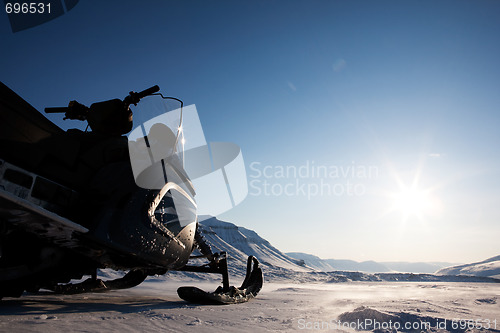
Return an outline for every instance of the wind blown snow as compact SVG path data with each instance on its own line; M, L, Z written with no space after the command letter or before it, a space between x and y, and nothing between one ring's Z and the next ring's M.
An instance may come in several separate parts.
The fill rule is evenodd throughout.
M490 276L497 271L499 257L491 258L483 262L447 268L435 274L393 273L368 273L349 271L318 271L307 266L305 262L285 255L253 231L213 218L204 221L200 227L215 251L226 250L231 258L229 262L231 283L238 286L244 275L245 262L248 255L255 255L261 261L266 283L257 298L247 303L223 306L189 304L177 297L176 288L185 285L194 285L211 292L221 284L218 275L170 272L163 276L151 277L136 288L105 293L94 293L74 295L59 295L48 292L33 294L27 293L18 299L6 298L0 302L0 332L151 332L267 332L320 331L353 332L357 331L388 332L496 332L500 332L500 281ZM102 279L116 278L120 273L106 270L99 273Z

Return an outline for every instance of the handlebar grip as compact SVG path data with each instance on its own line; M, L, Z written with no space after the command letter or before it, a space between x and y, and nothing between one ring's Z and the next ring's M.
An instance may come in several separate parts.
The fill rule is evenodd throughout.
M146 96L150 95L159 91L160 89L158 85L156 85L137 93L137 97L140 99Z
M45 109L45 113L66 113L68 111L68 107L46 107Z

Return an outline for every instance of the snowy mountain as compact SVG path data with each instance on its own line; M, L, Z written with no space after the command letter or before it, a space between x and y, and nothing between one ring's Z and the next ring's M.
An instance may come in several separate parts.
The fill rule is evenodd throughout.
M439 271L442 276L430 274L412 274L416 273L432 273L437 269L445 267L446 263L419 263L397 262L380 263L372 261L358 262L350 260L322 259L316 256L299 252L283 253L253 231L243 227L211 217L200 217L199 227L203 236L211 246L214 252L226 251L229 257L228 264L231 276L244 276L246 267L246 261L249 255L257 257L263 267L266 280L284 281L288 280L308 282L381 281L445 281L482 282L486 275L477 275L477 277L456 277L454 272ZM500 274L500 256L481 263L483 270L487 266L491 268L496 265L496 274ZM198 279L207 279L206 274L175 272L170 275L180 274L179 278L184 279L186 275Z
M372 261L357 262L352 260L324 259L318 257L313 255L299 252L290 252L286 254L293 258L303 260L306 265L316 270L324 272L339 271L352 271L375 272L390 272L391 270L382 264Z
M401 272L422 273L433 273L445 267L451 266L457 264L445 262L382 262L383 266L384 265L393 271Z
M288 252L287 255L293 258L303 260L307 266L319 271L327 272L332 271L359 271L373 273L394 272L417 273L433 273L442 268L453 265L452 263L438 262L425 263L399 262L381 262L369 261L359 262L351 260L323 259L313 255L299 252Z
M380 264L373 261L358 262L350 260L322 259L314 255L298 252L288 252L287 255L293 258L304 261L305 265L319 271L325 272L338 271L353 271L376 272L389 272L390 270L386 267Z
M207 218L203 217L200 222L199 227L204 238L209 242L214 252L226 251L229 256L229 268L236 273L246 268L245 264L248 256L253 255L258 259L268 274L277 275L281 275L285 271L289 270L297 272L308 272L313 270L303 266L302 262L283 253L277 249L255 232L228 222L222 221L214 217Z
M441 269L435 273L437 274L442 275L468 275L484 277L493 277L500 278L500 256L497 256L490 258L483 261L469 264L454 266Z
M391 270L384 265L380 263L373 261L368 261L358 262L351 260L347 260L327 259L326 261L331 265L337 270L353 271L372 272L390 272Z
M287 252L286 255L287 255L298 260L303 260L304 264L316 270L324 272L327 272L336 270L335 268L330 265L327 261L318 257L314 255L309 254L300 252Z

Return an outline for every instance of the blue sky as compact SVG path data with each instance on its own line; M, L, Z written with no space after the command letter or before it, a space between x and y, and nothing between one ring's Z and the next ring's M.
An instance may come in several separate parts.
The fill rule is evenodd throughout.
M328 258L367 260L449 261L462 262L480 260L499 254L500 218L500 132L499 95L500 79L500 3L496 1L297 1L214 2L194 1L188 4L181 1L82 1L68 13L50 22L15 34L11 32L6 15L0 15L0 34L2 41L0 71L2 80L36 107L64 105L73 98L87 105L97 101L125 96L130 90L140 90L157 83L167 94L182 98L186 104L196 104L208 141L228 141L240 144L246 164L249 181L257 179L245 202L219 217L255 230L283 251L302 251ZM337 168L376 166L378 172L370 177L256 177L256 169L312 165ZM261 189L265 180L276 189L327 183L331 186L345 186L348 181L364 191L359 195L342 194L305 196L299 191L294 195L256 195L255 186ZM400 204L402 193L415 182L414 192L421 195L412 206ZM66 128L80 124L60 122L56 116L50 117Z

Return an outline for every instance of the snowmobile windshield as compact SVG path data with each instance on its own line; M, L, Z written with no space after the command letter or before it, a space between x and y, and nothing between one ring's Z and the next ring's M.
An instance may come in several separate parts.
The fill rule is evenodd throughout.
M183 173L184 146L184 136L182 126L182 101L171 98L164 98L160 95L153 95L145 98L140 101L137 106L131 106L133 112L134 122L134 128L128 135L130 159L136 183L141 187L151 189L160 189L167 181L164 169L160 170L157 172L149 173L146 178L143 173L148 169L156 169L155 165L162 169L167 164L175 168L178 172ZM182 184L185 181L180 180Z
M186 226L196 221L196 204L193 198L195 194L193 186L184 169L184 146L183 111L182 102L174 98L165 98L161 95L153 95L143 99L133 109L134 127L128 136L129 155L136 184L141 188L148 189L153 196L150 200L148 214L152 221L156 221L164 226L171 232L176 235Z

